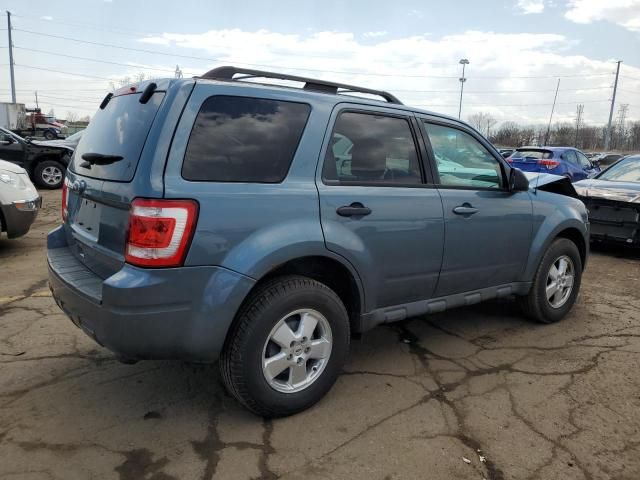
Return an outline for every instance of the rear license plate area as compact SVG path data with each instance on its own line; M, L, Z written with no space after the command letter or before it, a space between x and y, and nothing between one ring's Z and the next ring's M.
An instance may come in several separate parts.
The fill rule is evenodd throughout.
M80 204L74 219L73 222L74 229L95 240L98 238L99 232L101 212L101 208L100 204L85 198L80 198L79 201Z

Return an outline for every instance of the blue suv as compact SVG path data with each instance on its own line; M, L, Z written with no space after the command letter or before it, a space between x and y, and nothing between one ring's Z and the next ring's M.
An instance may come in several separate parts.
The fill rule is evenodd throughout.
M564 176L574 182L595 176L601 171L600 167L587 158L581 151L571 147L520 147L515 150L507 160L512 166L526 172L541 172Z
M531 190L525 174L511 167L485 138L460 120L405 106L389 93L314 79L222 66L198 78L155 80L124 88L106 96L75 151L63 188L62 224L48 235L49 282L56 302L77 326L124 361L167 358L210 362L219 359L223 379L229 391L250 410L266 417L292 414L315 404L333 385L347 357L351 332L362 332L381 324L495 298L515 296L529 318L548 323L562 319L575 303L588 252L587 212L566 179L547 175ZM303 87L273 85L278 81Z

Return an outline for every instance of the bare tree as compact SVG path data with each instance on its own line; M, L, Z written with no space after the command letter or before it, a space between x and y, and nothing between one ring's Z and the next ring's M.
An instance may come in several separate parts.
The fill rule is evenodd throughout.
M488 137L490 136L491 129L496 125L497 121L491 114L482 112L478 112L469 116L468 121L473 127L484 135Z
M149 79L144 72L140 72L132 76L126 76L116 80L110 82L110 86L112 90L116 90L118 88L123 87L130 84L145 81L143 80Z
M67 111L66 118L67 122L72 123L76 122L78 120L78 116L79 117L77 113L71 111Z

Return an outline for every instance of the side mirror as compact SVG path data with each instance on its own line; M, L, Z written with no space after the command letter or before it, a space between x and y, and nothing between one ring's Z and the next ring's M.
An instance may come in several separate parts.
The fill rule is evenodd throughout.
M529 182L527 178L524 173L520 170L516 168L511 168L509 176L509 191L513 192L524 191L529 191Z

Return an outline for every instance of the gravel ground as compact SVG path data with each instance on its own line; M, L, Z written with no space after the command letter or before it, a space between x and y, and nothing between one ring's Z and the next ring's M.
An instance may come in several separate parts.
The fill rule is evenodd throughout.
M640 254L618 250L599 250L592 253L578 302L569 317L559 324L544 326L523 321L511 302L496 302L380 327L353 341L350 359L333 390L314 409L284 420L264 421L244 411L223 390L216 366L192 365L179 362L143 362L130 366L118 363L109 352L94 344L58 310L47 289L45 257L46 232L59 223L59 192L44 192L45 206L29 235L14 241L0 240L0 479L110 479L133 480L282 478L291 479L633 479L640 477Z

